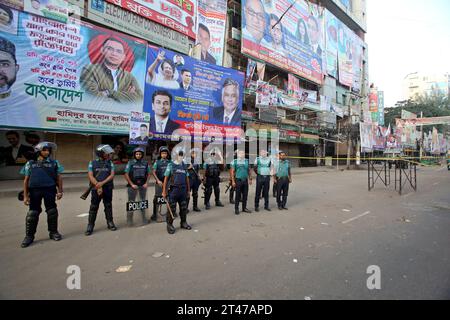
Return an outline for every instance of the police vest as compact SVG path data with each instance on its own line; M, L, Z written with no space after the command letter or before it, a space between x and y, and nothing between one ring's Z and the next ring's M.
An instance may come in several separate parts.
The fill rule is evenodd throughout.
M161 159L156 161L157 166L156 170L156 174L158 178L160 181L164 181L164 174L170 162L169 160L165 160Z
M132 163L130 167L129 176L132 182L137 185L140 186L144 185L146 183L148 176L148 162L144 160L142 161L136 161Z
M182 187L186 186L186 181L187 173L186 164L184 163L178 164L172 163L171 172L172 177L171 178L171 185L173 186Z
M48 161L41 161L29 160L30 168L30 173L29 188L34 188L51 187L56 186L57 174L57 165L56 161L52 160Z
M93 160L92 163L92 171L94 176L98 182L101 182L105 180L111 175L112 169L112 163L110 160L106 161L100 160ZM105 186L109 186L113 185L113 181L109 181L109 182L105 184Z
M268 162L264 163L261 162L261 158L259 156L257 159L257 174L262 175L262 169L267 169L269 170L269 174L267 175L270 175L271 160L266 158L267 161L268 159Z
M207 166L206 174L204 174L208 177L218 177L220 174L220 169L219 164L215 163L208 163Z

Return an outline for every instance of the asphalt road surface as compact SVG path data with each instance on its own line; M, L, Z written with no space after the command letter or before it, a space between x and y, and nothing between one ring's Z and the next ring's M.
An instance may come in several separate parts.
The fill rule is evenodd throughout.
M168 235L164 224L153 223L143 227L126 227L125 206L126 190L117 190L114 196L114 214L119 230L115 232L107 230L101 206L94 234L87 238L84 233L88 217L77 217L88 211L89 202L80 200L79 193L69 193L59 202L61 242L55 242L48 239L45 211L41 216L35 243L25 250L19 247L24 236L26 207L14 198L0 198L0 298L7 299L301 299L450 299L450 172L443 168L418 168L418 191L413 193L408 187L403 196L379 184L373 191L367 192L367 171L322 172L297 175L291 185L287 211L278 211L272 197L272 211L235 216L222 187L222 200L227 206L188 215L188 221L193 227L193 231L179 230L179 219L175 220L176 235ZM81 269L80 290L67 289L67 268L74 265ZM379 266L381 289L368 290L367 283L369 266ZM253 210L254 185L250 193L249 208ZM115 272L121 265L127 272ZM137 215L134 221L141 222Z

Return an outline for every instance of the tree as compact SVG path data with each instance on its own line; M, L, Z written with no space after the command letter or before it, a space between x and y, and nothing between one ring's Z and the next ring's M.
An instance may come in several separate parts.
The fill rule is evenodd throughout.
M401 101L397 103L395 108L390 109L386 109L385 116L385 126L391 125L391 127L395 127L395 118L401 118L402 109L416 114L420 117L422 111L424 118L433 117L450 116L450 106L448 96L442 95L434 95L432 96L420 96L414 100ZM433 127L436 127L441 134L444 130L444 125L437 125ZM423 126L424 131L432 130L432 126Z

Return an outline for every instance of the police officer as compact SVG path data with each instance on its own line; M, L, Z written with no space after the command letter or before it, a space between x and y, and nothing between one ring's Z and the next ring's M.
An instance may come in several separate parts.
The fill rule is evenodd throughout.
M267 155L267 151L262 149L260 152L260 156L255 159L254 168L255 172L257 175L256 182L255 205L255 211L259 213L259 205L261 194L262 193L264 200L264 209L267 211L272 211L269 207L269 198L270 180L272 173L272 163L271 159Z
M220 187L219 189L220 181L220 172L223 165L223 158L219 150L216 154L216 150L212 150L209 156L204 165L205 173L204 172L205 196L205 206L206 210L210 210L210 199L212 194L212 190L214 189L215 203L217 207L224 207L220 200Z
M279 153L279 160L276 162L275 167L274 182L277 188L277 202L279 210L289 210L286 206L289 188L289 184L292 182L291 173L291 168L290 163L285 152L281 151Z
M200 171L201 167L201 166L198 162L197 155L201 154L198 151L198 149L192 149L191 152L191 162L188 169L189 174L190 188L190 189L192 193L193 207L193 212L198 212L202 211L198 208L198 191L201 184L201 179L199 171ZM189 206L189 197L188 199L188 208Z
M235 214L238 215L240 214L239 209L239 203L242 202L242 211L247 213L251 213L251 211L247 209L247 202L249 187L252 183L251 172L248 159L245 159L245 150L238 150L237 159L233 160L230 171L230 176L232 180L232 185L236 188L235 209Z
M96 149L97 159L90 161L88 168L88 175L91 185L94 186L91 192L91 203L89 211L88 224L85 234L86 236L90 236L93 232L100 202L103 200L104 210L108 229L115 232L117 229L113 221L112 201L114 184L113 181L115 174L115 167L111 159L114 152L110 145L100 144Z
M162 193L163 196L166 200L169 195L169 203L172 213L175 214L177 202L179 206L181 222L180 225L181 229L192 230L191 226L187 222L187 204L190 191L190 186L188 169L188 165L183 161L184 153L181 149L177 154L177 159L169 164L164 175L165 176ZM175 234L175 228L173 225L173 219L169 212L167 215L167 230L169 234Z
M162 190L164 179L164 175L167 168L171 161L169 157L170 156L169 149L165 146L159 147L159 155L158 159L154 162L153 167L152 174L156 181L155 186L155 193L153 203L153 212L151 220L159 222L163 222L161 215L157 215L158 210L161 209L161 203L158 203L158 198L162 198Z
M61 175L64 169L57 160L50 159L50 154L56 150L56 144L48 142L41 142L35 146L36 160L31 160L27 162L21 172L25 175L24 184L24 204L30 207L26 217L26 235L21 245L23 248L27 247L33 242L39 220L39 216L42 211L41 204L43 199L46 210L49 235L50 239L57 241L61 240L62 238L57 229L58 225L58 211L55 199L61 200L63 193L63 185Z
M142 147L138 147L133 150L133 160L129 161L125 169L125 178L128 183L127 187L128 189L128 201L134 202L138 193L139 193L140 201L145 201L147 197L148 180L150 176L151 169L147 161L143 159L145 151ZM133 223L133 211L127 211L127 223L130 227ZM145 213L145 209L141 209L142 219L142 224L144 225L148 223Z

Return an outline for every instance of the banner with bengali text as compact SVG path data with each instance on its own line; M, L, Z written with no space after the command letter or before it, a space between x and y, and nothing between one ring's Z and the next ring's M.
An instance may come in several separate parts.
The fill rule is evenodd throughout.
M0 32L0 53L7 66L8 71L0 82L0 125L9 127L46 129L58 131L66 131L127 134L129 130L129 115L131 111L142 111L143 104L146 49L145 42L113 31L97 27L71 18L68 23L62 23L42 17L20 12L17 34Z
M244 73L236 70L215 65L154 46L149 46L147 56L147 71L145 89L144 111L151 114L150 129L150 135L153 139L170 140L176 136L182 137L195 135L206 141L212 137L240 137L241 117L243 95Z

